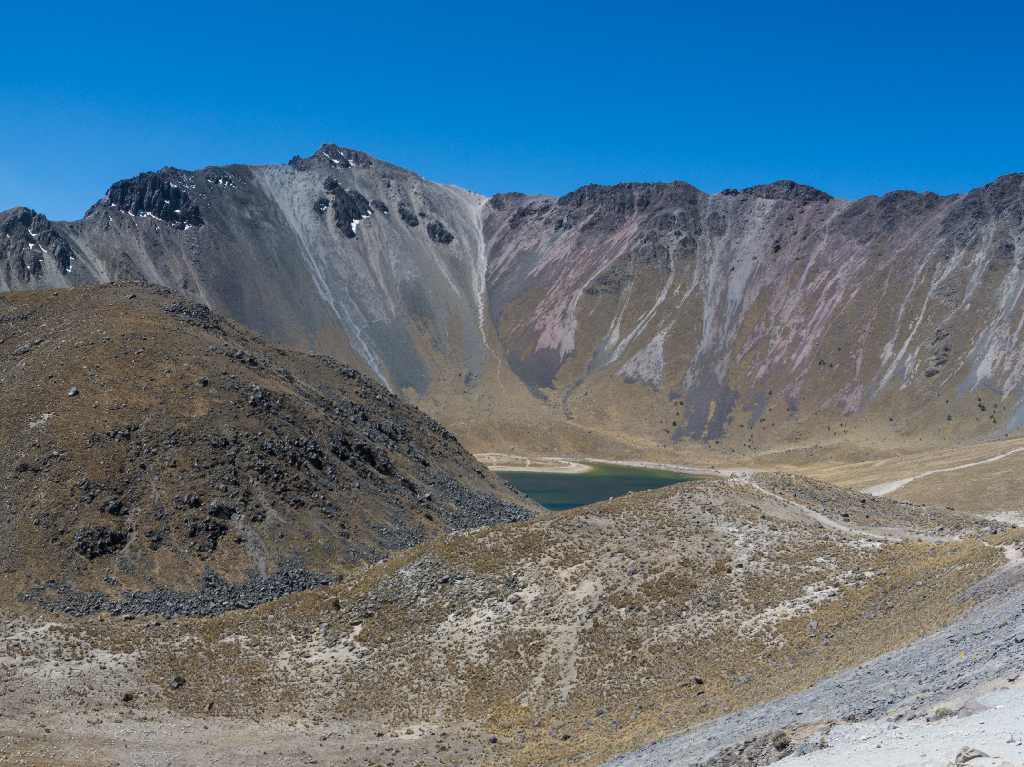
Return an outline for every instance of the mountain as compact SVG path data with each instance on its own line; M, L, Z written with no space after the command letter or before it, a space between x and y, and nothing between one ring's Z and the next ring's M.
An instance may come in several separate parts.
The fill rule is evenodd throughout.
M0 289L23 290L137 278L179 290L279 343L331 355L365 371L447 424L475 448L588 449L601 444L672 448L696 443L734 454L789 447L943 444L999 437L1024 427L1024 174L1009 175L965 194L945 196L902 191L847 202L788 180L710 195L681 182L587 186L560 198L506 193L487 198L430 181L354 150L325 145L312 155L283 165L213 167L191 172L167 168L116 183L78 222L52 222L26 208L0 213Z
M425 393L430 384L431 349L419 346L431 339L436 350L458 354L457 363L478 374L482 364L479 299L483 289L483 248L478 221L485 199L463 191L431 184L408 172L353 151L326 146L309 158L278 166L208 168L194 173L168 168L114 184L80 221L56 224L21 208L0 218L0 231L8 235L0 287L65 286L130 278L146 280L188 293L273 339L354 359L393 389Z
M447 532L530 518L538 508L479 466L450 432L361 373L331 360L275 347L202 306L163 289L120 282L114 285L0 296L0 477L0 560L5 590L28 593L30 599L80 612L113 607L164 612L204 612L211 602L248 606L289 591L324 584L355 564L376 560Z

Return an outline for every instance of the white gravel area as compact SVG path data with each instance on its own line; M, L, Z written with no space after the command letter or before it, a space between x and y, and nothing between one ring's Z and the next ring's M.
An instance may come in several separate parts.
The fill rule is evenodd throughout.
M1024 687L1016 686L979 696L973 713L948 717L931 722L922 720L891 722L880 720L838 725L832 729L828 737L829 747L806 755L789 757L777 763L788 767L861 767L872 765L891 767L944 767L954 762L958 753L966 747L987 754L965 762L971 767L1024 766Z

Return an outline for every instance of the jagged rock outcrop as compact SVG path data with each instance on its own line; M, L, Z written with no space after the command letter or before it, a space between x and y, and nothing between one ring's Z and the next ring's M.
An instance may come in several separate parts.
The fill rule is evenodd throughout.
M69 275L74 267L75 253L56 227L43 215L27 208L21 207L0 213L0 289L9 290L32 288L48 284L50 275Z
M132 179L116 182L97 206L113 208L133 216L150 217L182 230L204 225L203 218L190 193L195 187L187 174L168 168L156 173L144 173Z

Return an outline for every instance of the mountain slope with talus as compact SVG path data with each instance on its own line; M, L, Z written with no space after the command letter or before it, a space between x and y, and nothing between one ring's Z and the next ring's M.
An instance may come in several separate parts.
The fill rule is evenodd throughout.
M475 448L581 449L615 443L669 450L696 443L730 454L834 444L921 446L1002 437L1024 426L1024 175L1009 175L959 196L900 191L850 202L786 181L709 195L685 183L588 186L559 198L504 193L488 198L432 182L354 150L325 145L312 155L279 166L230 166L190 172L166 169L117 183L79 222L54 222L21 208L0 215L0 289L43 288L134 277L184 291L278 342L331 355L357 365L455 429Z
M491 308L514 368L540 392L557 392L569 411L594 420L645 417L649 431L667 431L671 439L727 440L750 445L850 429L853 421L865 421L894 440L928 430L941 438L963 433L1000 435L1023 425L1021 333L1023 288L1024 176L1009 176L967 195L951 197L902 193L844 203L807 188L781 183L710 196L684 184L589 187L560 199L503 198L491 234ZM631 408L622 413L613 406L628 390ZM546 286L541 296L520 289L528 283Z
M310 157L279 166L228 166L191 172L168 168L116 183L78 222L54 223L35 213L7 212L0 220L0 229L10 229L1 288L10 290L44 286L68 286L126 278L147 280L191 295L277 341L331 353L355 361L393 389L425 393L436 357L448 355L471 375L482 367L482 344L478 336L481 244L476 220L485 199L461 190L428 183L411 173L356 152L327 145ZM33 223L19 223L32 215L36 228L70 254L61 259L35 245Z

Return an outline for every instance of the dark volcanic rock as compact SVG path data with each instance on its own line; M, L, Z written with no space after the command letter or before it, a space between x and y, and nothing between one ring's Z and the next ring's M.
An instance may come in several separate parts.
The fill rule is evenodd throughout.
M441 244L449 244L454 240L454 236L440 221L431 221L427 226L427 232L430 238L434 241Z
M404 204L400 204L398 209L400 218L409 226L414 227L418 226L420 222L418 217L413 209Z
M122 549L127 544L127 535L123 532L105 527L93 527L80 530L75 535L75 546L78 553L91 560L112 554Z
M356 238L357 224L372 213L369 201L360 192L350 189L343 189L336 179L328 178L323 185L329 196L329 205L334 210L336 226L349 238ZM318 200L317 209L319 210L321 204Z
M75 616L81 616L103 612L124 616L161 615L168 618L176 616L212 616L239 609L249 609L293 593L319 588L335 583L334 579L306 571L299 567L287 567L270 576L250 578L243 583L231 584L210 571L205 574L198 590L191 592L168 590L136 591L127 593L117 598L98 592L78 591L66 584L51 582L21 594L21 599L53 611Z
M833 199L830 195L815 188L788 180L780 180L767 184L757 185L743 189L741 193L756 197L771 199L795 201L804 203L813 202L827 202Z
M531 512L516 504L472 491L460 483L448 477L438 476L435 485L440 495L450 501L450 505L441 505L439 514L451 530L466 530L498 524L525 521L533 517ZM454 508L459 511L453 513Z
M28 286L40 279L50 270L65 274L70 273L75 259L75 253L70 243L51 223L45 216L27 208L16 208L0 213L0 267L7 283Z
M194 540L196 550L202 554L208 554L215 551L221 539L228 530L228 526L216 518L192 520L188 525L188 537Z
M202 226L204 222L202 214L186 188L189 184L184 175L172 170L166 169L157 173L144 173L131 179L118 182L110 187L103 203L135 216L150 215L179 229Z
M190 323L207 330L218 328L218 318L206 305L186 300L179 300L166 307L165 312L182 318Z

